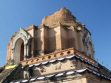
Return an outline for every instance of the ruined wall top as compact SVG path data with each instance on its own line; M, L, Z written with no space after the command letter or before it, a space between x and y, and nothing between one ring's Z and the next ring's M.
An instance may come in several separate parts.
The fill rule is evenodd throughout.
M64 8L61 8L60 10L51 15L45 17L42 21L41 25L44 25L49 27L52 28L59 26L60 24L68 26L75 26L76 24L75 20L77 19L71 14L71 13L68 9Z

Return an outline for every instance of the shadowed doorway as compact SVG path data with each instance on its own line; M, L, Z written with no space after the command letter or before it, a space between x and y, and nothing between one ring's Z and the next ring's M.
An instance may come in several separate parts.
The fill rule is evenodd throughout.
M19 62L24 60L24 41L20 38L16 41L14 54L14 59L15 63L19 63Z
M21 46L20 50L21 48L20 53L20 60L21 62L24 58L24 43L23 42Z

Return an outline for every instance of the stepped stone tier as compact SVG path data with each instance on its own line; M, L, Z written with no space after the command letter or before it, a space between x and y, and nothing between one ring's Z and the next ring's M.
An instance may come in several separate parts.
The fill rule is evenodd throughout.
M63 8L51 15L47 16L43 19L41 24L38 26L32 25L25 29L21 28L18 32L15 32L11 38L7 47L7 63L4 67L0 68L0 83L111 83L111 71L107 69L107 68L103 66L94 59L94 52L93 43L91 38L91 34L85 25L81 24L81 23L76 21L76 19L68 9L64 8Z
M61 50L67 49L70 48L74 48L85 54L91 58L94 58L94 53L93 44L91 39L91 35L89 31L88 30L85 26L76 21L76 18L72 15L70 11L64 8L63 8L53 14L49 16L46 16L43 20L39 27L32 25L27 28L29 29L22 29L22 28L17 32L13 35L10 41L8 46L7 57L7 61L13 61L15 64L21 62L19 61L25 60L29 58L37 56L54 52Z

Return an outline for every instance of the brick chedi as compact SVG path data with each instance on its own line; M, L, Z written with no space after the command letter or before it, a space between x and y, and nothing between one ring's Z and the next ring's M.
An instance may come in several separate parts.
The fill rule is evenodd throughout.
M76 19L68 9L64 8L63 8L51 15L47 16L43 19L41 24L38 26L32 25L25 29L21 28L20 29L20 30L13 34L9 43L7 47L7 63L4 67L0 68L0 82L3 83L10 83L8 82L15 83L65 83L111 83L111 71L97 62L94 58L94 52L93 43L91 38L91 34L87 28L85 28L87 27L76 20Z

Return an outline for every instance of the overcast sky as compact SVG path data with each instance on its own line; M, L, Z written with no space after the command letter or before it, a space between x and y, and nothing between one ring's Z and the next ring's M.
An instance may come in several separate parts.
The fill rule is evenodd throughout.
M84 24L85 24L92 34L93 44L94 42L95 54L95 59L105 66L111 69L111 0L0 0L0 66L3 66L6 62L6 47L10 39L14 32L18 31L21 28L19 27L25 28L32 24L37 25L39 25L44 17L53 13L61 8L65 7L71 11L73 15L77 18L77 20Z

